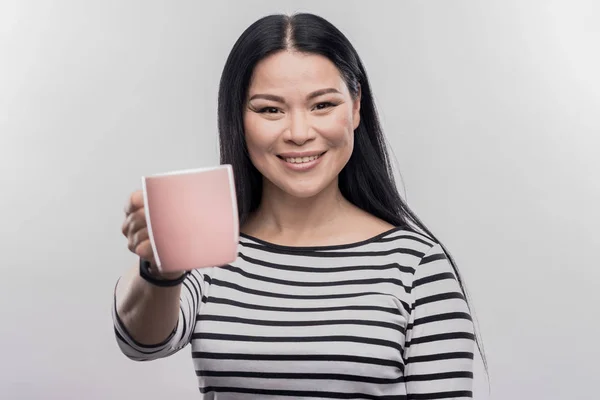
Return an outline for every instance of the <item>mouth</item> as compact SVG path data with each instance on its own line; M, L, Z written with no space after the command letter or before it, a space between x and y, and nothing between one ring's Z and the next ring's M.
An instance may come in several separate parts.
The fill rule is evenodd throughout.
M284 154L276 156L286 162L292 164L302 164L311 162L316 160L323 156L327 151L321 153L309 155L296 155L294 154L290 155Z

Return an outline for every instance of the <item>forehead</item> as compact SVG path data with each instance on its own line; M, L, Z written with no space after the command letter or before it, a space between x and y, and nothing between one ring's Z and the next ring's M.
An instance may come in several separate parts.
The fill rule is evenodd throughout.
M249 89L250 93L266 91L281 91L292 90L304 92L309 92L327 87L334 87L343 93L347 91L345 83L335 65L326 57L319 55L286 50L271 55L257 63L252 76Z

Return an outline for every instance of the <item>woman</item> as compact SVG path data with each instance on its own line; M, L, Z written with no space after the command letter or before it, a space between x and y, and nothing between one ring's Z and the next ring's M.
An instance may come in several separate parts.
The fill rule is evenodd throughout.
M161 276L153 267L153 256L148 240L141 192L132 193L123 230L131 249L150 268L134 268L117 283L113 316L119 347L133 360L151 360L171 355L190 343L200 391L206 399L290 398L415 399L455 399L472 397L474 329L458 273L442 246L402 201L395 187L367 76L356 51L340 31L323 19L308 13L291 16L274 15L258 20L243 33L234 46L223 70L218 100L221 161L234 167L241 231L238 259L233 264L195 271L183 276Z

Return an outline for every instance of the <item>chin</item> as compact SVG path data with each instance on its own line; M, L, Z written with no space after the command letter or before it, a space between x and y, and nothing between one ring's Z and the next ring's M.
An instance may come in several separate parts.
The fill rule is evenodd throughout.
M314 197L318 195L321 191L319 190L313 190L309 191L303 190L287 190L286 193L296 198L301 199L306 199Z
M280 189L284 191L287 194L294 197L304 199L314 197L321 193L325 189L327 185L322 184L317 182L313 183L306 182L302 184L299 183L291 184L288 182L284 185L280 186Z

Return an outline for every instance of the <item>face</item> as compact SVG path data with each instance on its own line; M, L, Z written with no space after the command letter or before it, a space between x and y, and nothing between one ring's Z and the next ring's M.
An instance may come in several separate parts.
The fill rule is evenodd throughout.
M323 56L289 51L282 51L267 57L257 64L250 83L244 117L245 137L251 161L263 175L265 189L303 198L315 196L327 188L337 187L337 177L352 155L354 140L354 130L359 126L360 96L352 96L339 72L333 63Z

